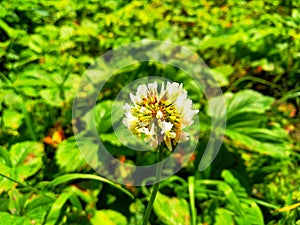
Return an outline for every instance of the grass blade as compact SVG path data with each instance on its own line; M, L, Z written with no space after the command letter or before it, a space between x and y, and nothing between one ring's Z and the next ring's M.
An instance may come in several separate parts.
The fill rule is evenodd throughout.
M51 181L48 185L48 188L52 189L53 188L63 183L64 183L78 179L88 179L100 181L108 184L121 191L127 195L131 198L134 199L134 197L129 191L117 184L107 179L96 175L90 174L85 174L75 173L73 174L68 174L60 176Z

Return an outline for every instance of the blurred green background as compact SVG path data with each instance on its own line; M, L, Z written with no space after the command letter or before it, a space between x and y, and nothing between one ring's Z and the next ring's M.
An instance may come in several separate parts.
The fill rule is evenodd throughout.
M214 77L223 90L227 107L227 127L223 144L217 158L206 171L198 172L198 165L210 133L210 116L207 110L207 101L202 94L197 93L185 74L172 67L149 62L142 62L119 71L120 78L109 81L98 99L96 109L101 112L96 120L104 142L119 161L131 164L140 163L150 163L156 160L152 153L139 154L121 145L116 139L108 120L112 104L118 92L128 81L151 75L165 77L184 84L200 113L199 117L201 129L198 146L194 155L181 171L162 183L150 220L150 224L183 225L210 224L227 225L267 224L271 225L300 224L300 169L300 117L300 2L295 0L269 0L263 1L223 0L179 1L175 0L133 1L71 0L63 1L29 0L1 0L0 5L0 219L0 225L21 224L100 224L111 225L140 224L151 187L120 186L100 177L88 166L78 150L71 125L82 121L72 121L72 103L81 77L94 60L102 54L121 45L145 39L158 40L167 40L186 47L198 54L210 68ZM121 176L125 171L114 170L115 176ZM184 156L178 155L179 160Z

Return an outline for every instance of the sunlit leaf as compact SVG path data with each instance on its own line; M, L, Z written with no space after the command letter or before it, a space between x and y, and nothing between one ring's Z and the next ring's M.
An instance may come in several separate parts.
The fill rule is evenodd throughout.
M290 147L288 143L278 143L266 142L260 141L247 135L237 131L231 130L226 130L226 135L231 138L232 142L232 144L238 148L246 149L250 151L254 151L259 153L263 155L267 155L279 158L285 158L289 157L289 153Z
M1 220L0 221L0 225L9 225L7 224L14 225L32 225L31 220L25 217L15 216L6 212L0 212L0 216Z
M248 112L255 113L263 113L267 110L270 109L271 105L274 101L274 98L267 96L265 96L258 92L251 90L245 90L237 93L236 94L226 93L225 98L226 96L227 108L227 118L229 119L239 114Z
M98 210L97 212L96 210L94 217L92 217L91 222L94 225L102 224L111 225L127 225L127 221L125 216L118 212L113 210Z
M190 223L190 217L189 206L186 200L181 198L171 197L171 198L167 196L160 193L158 193L156 199L154 203L154 211L158 216L163 224L170 225L189 225Z
M81 153L77 146L75 139L71 138L72 139L67 139L60 143L55 153L55 158L57 163L62 171L71 172L77 171L85 165L85 160L81 154Z
M62 210L61 210L63 206L72 194L72 192L65 192L60 195L53 204L46 219L46 225L51 225L56 223L59 218L60 215Z
M222 66L211 69L212 73L212 74L214 78L222 88L222 86L227 86L229 84L229 80L228 77L233 73L234 69L233 67L229 65L224 65L226 66Z
M15 110L5 110L3 113L3 117L4 127L16 130L17 129L22 125L23 121L24 115L20 113Z
M42 166L43 165L42 160L44 147L42 143L37 142L33 142L27 141L29 142L23 142L17 143L11 147L10 152L10 157L14 167L16 167L18 175L22 178L26 178L35 174Z

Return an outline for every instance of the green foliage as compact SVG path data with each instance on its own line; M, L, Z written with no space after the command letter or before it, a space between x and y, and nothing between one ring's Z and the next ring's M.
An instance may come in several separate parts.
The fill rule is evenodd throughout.
M244 90L232 95L232 93L226 93L225 97L227 101L227 125L226 134L232 141L229 143L236 148L244 148L250 150L256 151L263 155L270 155L273 157L284 158L288 158L290 148L287 133L280 127L274 125L270 126L268 122L267 110L271 108L274 99L253 91L251 90Z
M184 199L175 198L175 197L170 198L160 193L158 193L156 200L154 204L154 210L155 212L158 216L163 224L168 224L172 225L185 224L189 225L190 224L190 220L189 209L187 201Z
M12 145L9 151L1 147L1 159L0 157L1 163L0 165L1 169L1 173L5 175L14 179L21 180L21 181L33 175L42 168L43 147L42 143L27 141L29 142L20 142ZM15 184L15 183L0 176L0 192L7 191L11 189Z
M77 147L76 140L75 142L74 138L70 138L62 141L58 146L55 157L57 163L60 168L61 171L70 172L74 172L81 169L85 165L85 161Z
M121 214L115 211L111 210L98 210L100 211L96 211L94 216L91 220L91 223L94 225L100 224L115 225L126 225L127 223L126 218Z
M183 83L195 105L199 109L200 131L199 143L195 152L196 161L192 160L176 175L162 183L150 220L151 224L214 224L221 225L239 224L300 224L299 210L300 194L299 185L300 113L300 36L299 26L300 22L299 1L243 1L227 0L175 1L171 0L161 1L105 1L87 0L53 1L43 0L18 1L2 0L0 4L0 209L0 225L21 224L93 224L140 225L149 193L147 187L121 186L95 174L94 170L87 165L78 148L74 137L72 124L84 124L89 127L94 125L89 123L95 119L100 138L114 156L125 163L139 165L151 164L156 161L156 154L135 152L121 143L134 145L129 137L120 141L114 132L110 118L114 118L113 123L120 123L123 116L118 112L110 113L117 95L122 88L137 79L155 75ZM94 109L81 115L81 121L72 121L72 108L73 100L82 76L95 58L113 48L142 39L167 40L189 48L198 54L211 69L213 76L224 92L226 110L218 106L218 97L209 101L221 120L226 115L227 123L224 140L217 158L207 170L199 172L197 168L211 132L211 115L206 98L192 79L184 72L176 68L154 62L143 62L120 69L104 86ZM124 171L112 168L115 178L132 171Z

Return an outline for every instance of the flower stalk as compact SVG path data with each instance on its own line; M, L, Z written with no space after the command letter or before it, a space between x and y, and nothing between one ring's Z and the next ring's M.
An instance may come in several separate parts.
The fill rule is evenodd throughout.
M159 188L160 178L161 180L162 166L163 152L164 148L161 144L158 148L158 158L156 166L156 172L155 183L152 190L149 202L146 209L145 214L143 221L143 225L147 225L149 219L153 206L155 199Z

